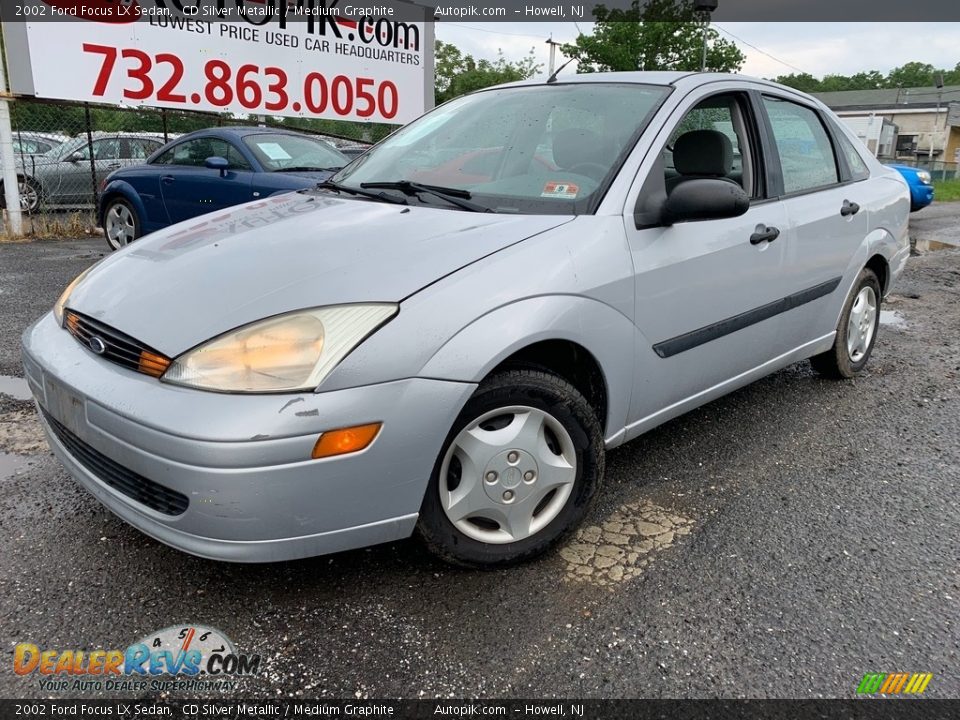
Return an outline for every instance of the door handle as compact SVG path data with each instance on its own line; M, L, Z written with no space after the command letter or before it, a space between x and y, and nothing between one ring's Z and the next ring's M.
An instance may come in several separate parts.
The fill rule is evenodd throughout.
M844 200L842 207L840 212L841 216L846 217L854 215L858 213L860 208L859 204L852 202L848 200Z
M160 178L162 183L166 185L172 184L175 180L175 178L171 175L165 175Z
M778 238L780 233L779 229L775 227L760 225L750 237L750 243L753 245L757 245L763 242L772 242Z

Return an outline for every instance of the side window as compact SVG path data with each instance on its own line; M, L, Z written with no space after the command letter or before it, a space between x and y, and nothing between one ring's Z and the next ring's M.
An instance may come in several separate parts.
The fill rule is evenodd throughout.
M839 128L835 133L841 151L845 157L851 173L851 180L856 181L864 180L869 177L869 169L854 144Z
M228 160L231 169L238 170L252 170L252 168L244 157L233 145L226 141L218 139L212 140L212 147L214 154L223 157Z
M839 183L838 167L830 139L817 113L809 108L789 101L764 95L763 101L771 126L783 176L784 192L788 194L830 186Z
M664 172L667 191L688 179L699 178L715 178L728 180L741 186L749 195L754 196L754 176L748 128L750 121L736 95L727 94L714 96L704 99L688 112L673 131L663 153Z
M121 143L119 139L114 138L95 141L93 144L94 156L96 160L115 160L120 158L120 147Z
M219 156L227 159L232 169L251 170L250 165L236 149L226 141L216 138L198 138L177 145L171 148L154 160L154 164L177 165L183 166L204 167L206 159L213 156Z
M144 160L162 145L158 142L140 138L132 138L128 140L128 155L130 159L139 160Z

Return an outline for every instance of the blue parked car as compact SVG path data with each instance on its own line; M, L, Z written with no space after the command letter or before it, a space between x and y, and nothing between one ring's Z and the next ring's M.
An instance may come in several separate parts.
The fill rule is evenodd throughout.
M934 190L930 173L925 170L905 165L891 164L890 167L898 171L909 184L911 196L911 212L917 211L931 204L934 199Z
M276 194L312 187L349 163L349 159L326 142L304 134L260 127L224 127L197 131L180 137L154 152L144 164L120 169L107 177L101 189L98 217L110 247L118 249L143 235L202 214Z

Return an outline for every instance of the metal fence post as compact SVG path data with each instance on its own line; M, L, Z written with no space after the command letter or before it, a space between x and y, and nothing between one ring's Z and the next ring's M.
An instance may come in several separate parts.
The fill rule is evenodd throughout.
M0 168L2 174L7 214L7 224L6 231L9 236L16 237L23 235L22 211L20 201L19 183L16 166L16 156L14 151L9 102L7 98L7 89L5 67L0 67Z
M167 113L166 108L161 108L162 129L164 138L164 143L169 142L168 129Z
M96 170L96 160L94 156L94 151L92 143L92 124L89 103L84 103L84 108L86 131L88 146L91 179L93 188L93 194L95 213L98 206L99 194L99 189L97 185Z

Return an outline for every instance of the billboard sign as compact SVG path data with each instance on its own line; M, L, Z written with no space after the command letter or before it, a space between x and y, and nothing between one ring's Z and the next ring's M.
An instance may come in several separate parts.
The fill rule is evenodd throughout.
M404 124L432 105L432 25L410 20L410 6L397 18L389 4L376 8L382 15L347 14L337 3L309 0L278 7L285 0L240 0L226 7L222 2L141 0L107 3L113 14L101 19L84 19L78 0L34 0L44 12L36 21L3 24L12 92L43 98L210 111Z

